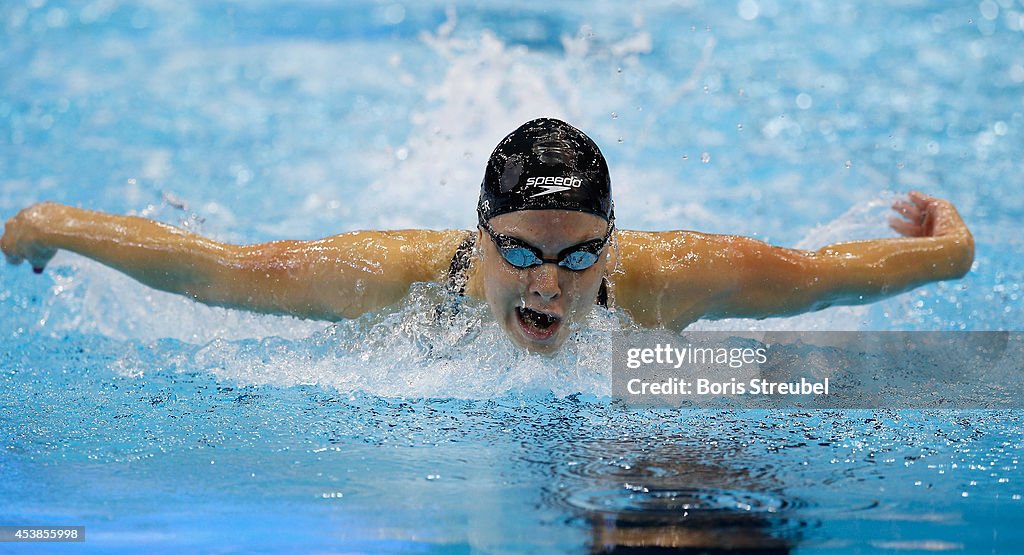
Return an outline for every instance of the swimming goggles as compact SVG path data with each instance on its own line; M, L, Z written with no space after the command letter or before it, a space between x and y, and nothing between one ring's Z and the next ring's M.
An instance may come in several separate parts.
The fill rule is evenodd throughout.
M591 240L571 246L561 251L555 259L544 258L541 250L518 239L496 232L481 216L479 224L489 235L494 242L503 259L514 267L523 269L537 266L547 263L552 263L572 271L582 271L588 269L598 261L601 252L609 240L614 228L614 218L609 220L607 230L603 238Z

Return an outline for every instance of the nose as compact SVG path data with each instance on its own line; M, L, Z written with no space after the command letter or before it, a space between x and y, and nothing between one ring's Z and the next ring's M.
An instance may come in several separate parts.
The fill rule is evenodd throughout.
M547 302L556 298L560 295L560 289L558 281L558 268L555 264L545 263L530 270L530 293L538 295Z

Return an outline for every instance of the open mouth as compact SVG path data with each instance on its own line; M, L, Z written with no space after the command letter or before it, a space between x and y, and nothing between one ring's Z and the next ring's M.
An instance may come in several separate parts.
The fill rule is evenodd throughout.
M554 334L557 330L561 322L561 318L528 308L522 307L516 307L516 313L520 326L527 335L532 338L541 340L546 339Z

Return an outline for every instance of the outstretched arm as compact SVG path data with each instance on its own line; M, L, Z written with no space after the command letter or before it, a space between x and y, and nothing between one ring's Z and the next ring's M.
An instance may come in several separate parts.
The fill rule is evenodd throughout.
M934 281L959 278L968 271L973 261L974 243L970 232L950 202L913 192L907 201L897 202L893 207L907 219L893 219L890 224L905 237L840 243L814 251L780 248L746 237L700 234L686 231L648 234L622 232L621 238L624 273L619 302L643 325L680 329L700 318L764 317L791 315L833 306L868 303Z
M84 255L120 271L150 287L187 296L206 304L325 320L349 319L398 301L413 282L435 280L445 269L463 233L455 231L352 232L314 241L280 241L248 246L224 244L174 227L138 217L113 215L44 202L23 210L7 222L0 245L9 263L28 262L38 274L60 248Z

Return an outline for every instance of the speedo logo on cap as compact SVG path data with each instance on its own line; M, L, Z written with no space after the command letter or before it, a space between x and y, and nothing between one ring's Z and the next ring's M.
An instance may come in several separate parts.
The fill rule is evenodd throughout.
M525 185L528 188L538 188L542 190L532 195L528 198L533 198L580 187L583 185L582 179L575 177L550 177L531 177L526 180Z

